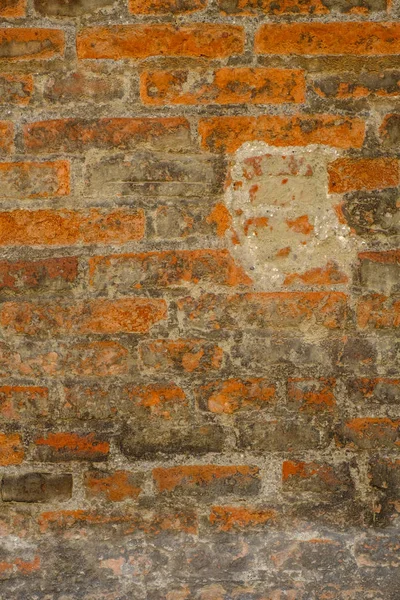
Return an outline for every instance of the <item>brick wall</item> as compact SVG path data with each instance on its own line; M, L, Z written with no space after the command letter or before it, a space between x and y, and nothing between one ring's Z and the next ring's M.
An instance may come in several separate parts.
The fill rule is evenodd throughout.
M385 0L0 0L0 600L395 600L399 599L400 426L400 155L400 3Z

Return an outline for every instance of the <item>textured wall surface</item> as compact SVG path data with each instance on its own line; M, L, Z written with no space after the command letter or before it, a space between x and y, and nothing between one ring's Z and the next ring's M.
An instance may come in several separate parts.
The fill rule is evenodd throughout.
M400 195L400 3L395 0L0 0L0 600L400 600Z

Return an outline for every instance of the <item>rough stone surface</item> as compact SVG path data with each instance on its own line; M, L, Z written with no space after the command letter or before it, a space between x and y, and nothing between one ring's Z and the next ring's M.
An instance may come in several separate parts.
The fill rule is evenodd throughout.
M400 600L400 66L400 0L0 0L0 600Z

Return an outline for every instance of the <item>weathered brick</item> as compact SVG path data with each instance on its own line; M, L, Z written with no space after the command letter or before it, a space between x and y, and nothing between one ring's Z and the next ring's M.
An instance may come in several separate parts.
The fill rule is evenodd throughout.
M207 497L215 497L221 495L256 495L260 489L259 469L256 467L242 466L192 465L166 468L160 467L153 469L153 476L158 493L172 493L196 495Z
M342 463L338 465L334 465L318 462L309 462L289 460L284 460L282 467L282 478L283 490L294 495L311 493L320 496L333 496L345 497L354 492L354 484L351 478L348 463Z
M335 389L335 380L332 378L313 379L309 378L289 378L287 386L287 398L288 406L301 412L312 413L317 413L321 411L325 411L332 412L335 408L336 404Z
M400 212L398 204L398 192L395 188L386 190L371 192L354 192L346 194L344 202L342 206L342 212L348 225L359 235L368 235L381 234L387 236L396 235L400 232Z
M62 257L28 261L0 261L0 289L2 294L11 295L23 295L35 293L43 293L44 291L61 292L72 289L78 276L78 261L77 257Z
M388 405L400 403L400 379L381 377L369 378L365 377L363 378L351 379L347 381L347 391L350 399L355 402L360 406L376 403L383 405Z
M98 461L102 461L107 459L109 452L109 443L93 433L87 434L81 434L66 432L60 432L56 433L50 433L42 437L36 437L35 442L38 456L40 460L54 462L81 460Z
M353 419L345 424L339 434L339 441L349 444L357 448L369 450L380 448L387 448L395 450L400 444L399 436L400 420L392 420L385 417L379 418L363 417Z
M346 273L343 273L335 262L330 261L323 267L317 267L301 273L292 273L286 276L284 282L284 286L291 287L311 287L320 286L324 287L328 286L346 284L349 279Z
M64 49L65 45L64 38L64 32L56 29L41 29L40 28L0 28L0 60L11 61L9 62L32 60L47 60L64 55Z
M106 8L110 6L114 3L114 0L34 0L34 6L36 11L43 16L64 16L77 17L89 13L93 13L102 8Z
M356 99L370 97L395 97L400 95L400 71L392 70L384 70L383 72L377 71L369 71L358 74L352 73L340 73L333 75L319 77L312 83L317 94L323 98L346 99Z
M207 71L182 70L176 71L147 71L141 74L141 96L144 103L155 105L181 104L185 105L208 104L261 104L300 103L305 101L305 81L303 72L299 70L285 69L251 68L222 68L213 72Z
M11 199L25 199L45 198L55 196L64 196L70 194L70 167L69 162L64 161L36 163L31 162L9 163L0 163L0 198Z
M145 218L142 210L134 211L122 208L111 211L106 211L99 209L91 209L87 211L76 211L67 209L59 210L44 209L33 211L23 209L6 212L0 212L0 246L56 246L80 244L101 244L114 243L121 244L128 241L138 241L144 236Z
M400 164L397 159L385 158L363 158L357 159L341 158L330 164L328 168L329 180L329 191L332 193L343 193L355 190L374 190L398 186L400 182Z
M397 535L389 532L388 534L368 535L365 540L358 542L355 547L355 557L358 564L363 567L384 566L388 566L394 570L400 566L399 540Z
M384 146L390 148L397 148L400 141L400 114L387 114L383 120L380 129L380 133L382 141Z
M364 142L365 126L362 119L328 115L320 115L279 116L263 115L258 117L246 116L229 116L206 118L200 120L199 127L203 147L213 152L235 152L243 143L253 141L262 141L273 146L303 146L311 144L321 144L341 148L360 148Z
M160 299L136 298L124 298L115 300L97 299L81 302L60 303L56 305L52 302L9 302L3 303L0 309L0 324L4 330L19 334L44 336L99 334L110 334L122 332L129 333L146 333L157 323L167 317L167 309L165 301Z
M82 71L76 71L53 75L49 75L44 83L43 94L43 98L48 102L52 104L89 103L89 102L100 103L104 103L123 98L124 94L123 79L117 76L110 76Z
M14 420L42 418L49 416L49 396L47 387L33 386L13 386L8 385L0 387L0 418L3 420Z
M143 479L143 475L120 470L113 472L108 472L93 470L85 473L85 479L84 484L88 498L103 498L111 502L116 502L123 501L127 499L136 500L142 492Z
M0 433L0 466L16 465L20 464L24 458L24 450L22 444L21 436L19 434L13 433L8 434L4 433Z
M168 150L181 151L190 148L190 136L189 125L186 119L181 117L172 117L170 118L104 118L96 120L90 120L75 118L42 121L26 124L24 128L24 142L27 150L36 153L63 152L78 153L90 148L99 149L105 149L134 150L150 148L154 151L164 151Z
M383 329L400 327L400 298L396 297L389 297L382 294L375 293L369 295L363 296L358 300L357 307L357 323L359 328L363 329L367 328L372 329Z
M17 75L4 73L0 75L0 105L26 105L30 102L33 90L33 77L30 75Z
M135 195L171 197L174 199L178 196L182 201L186 198L215 194L221 192L224 173L220 163L215 156L205 156L185 154L157 154L148 152L136 153L128 159L118 156L94 161L87 166L85 174L85 194L96 197L125 197Z
M400 292L400 250L390 250L386 251L368 251L359 253L360 265L360 281L361 285L369 290L386 293Z
M32 560L21 557L13 558L11 556L9 561L4 561L0 563L0 579L4 581L11 578L18 578L22 577L24 578L31 575L35 575L36 572L40 571L41 565L40 557L37 554Z
M387 496L391 498L396 498L400 497L400 460L394 460L383 458L372 458L369 464L369 469L368 473L371 486L383 491L384 491Z
M238 439L237 443L239 448L245 450L249 450L256 453L275 452L284 452L299 451L322 448L328 445L330 435L328 430L329 424L315 423L309 419L299 417L297 420L288 418L258 418L252 417L238 419L236 425L238 432Z
M23 17L26 13L26 0L0 0L0 17L10 18Z
M206 250L182 250L106 256L98 256L89 259L90 277L91 284L98 289L107 290L109 285L114 285L122 293L139 287L142 288L184 286L191 284L232 286L241 285L249 285L251 281L240 266L236 265L228 251L220 250L204 249Z
M396 22L381 23L367 22L334 22L329 23L297 23L283 24L279 23L263 24L256 33L255 44L255 52L263 54L293 55L297 54L304 55L347 55L351 54L364 56L379 55L396 55L400 50L400 24Z
M185 323L187 327L193 326L208 330L209 328L220 329L235 329L239 326L246 329L292 328L302 326L312 325L329 329L343 328L346 312L346 294L335 292L278 292L276 293L253 293L224 296L211 294L206 294L197 299L190 297L179 300L178 305L186 319Z
M13 147L14 133L14 128L13 123L5 121L0 121L0 153L5 154L10 153Z
M195 339L189 340L179 339L177 340L157 340L146 342L142 342L139 347L139 354L144 367L152 371L165 372L176 371L185 373L213 371L221 368L224 354L222 348L215 344L201 339Z
M243 27L226 24L206 23L194 23L179 28L168 24L149 24L121 25L106 27L94 27L81 30L77 37L77 47L78 57L82 59L110 59L115 60L144 58L152 56L180 56L214 58L223 58L235 54L242 54L244 42Z
M272 509L262 509L250 508L239 506L213 506L210 513L209 518L211 525L216 527L220 531L226 532L239 529L252 529L261 527L273 523L277 515L276 511Z
M321 15L338 12L339 13L353 13L353 14L383 11L387 9L387 4L386 0L352 0L344 2L340 0L312 0L305 2L301 0L281 0L277 2L273 0L218 0L218 4L222 12L227 15L257 15L261 14L282 15L288 14L299 15L297 14Z
M149 14L158 15L169 15L171 14L176 15L190 13L202 10L207 6L207 0L152 0L149 2L146 0L129 0L129 11L134 14L145 15Z
M1 484L1 497L4 502L39 502L64 501L70 499L72 495L72 488L73 482L71 474L55 474L35 472L19 475L7 475L3 477Z
M276 402L276 386L268 380L263 378L237 379L233 378L225 380L218 380L202 386L196 390L197 401L201 409L206 410L218 414L230 414L241 411L268 409L274 406Z

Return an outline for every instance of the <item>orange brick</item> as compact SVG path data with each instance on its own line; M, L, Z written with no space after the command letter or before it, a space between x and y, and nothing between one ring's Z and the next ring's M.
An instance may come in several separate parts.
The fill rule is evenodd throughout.
M318 267L302 273L292 273L286 276L284 281L284 285L289 287L294 286L306 287L311 286L328 286L344 284L348 282L348 276L344 273L340 271L338 265L330 261L323 267Z
M311 23L292 23L288 24L274 23L263 24L256 33L255 42L255 52L262 54L293 55L359 55L363 56L386 55L397 55L400 51L400 23L394 22L383 23L367 22L351 22Z
M151 3L146 0L129 0L129 11L134 14L171 15L169 14L177 15L195 12L204 9L207 5L207 0L151 0Z
M191 466L181 466L166 468L161 467L153 469L153 476L158 492L168 492L190 490L195 490L204 491L209 487L218 489L218 485L228 486L234 491L236 487L239 494L248 492L258 487L259 481L259 471L258 467L242 466L189 465Z
M36 386L6 386L0 386L0 418L7 420L14 420L18 421L23 418L42 418L49 415L49 407L48 388Z
M400 264L400 249L394 249L396 250L378 251L370 251L360 252L358 256L360 260L366 260L377 263L384 264Z
M241 410L251 409L250 410L267 408L276 403L276 387L265 379L258 378L244 380L238 379L219 380L200 387L196 393L201 407L214 413L221 414L231 414Z
M48 460L57 462L61 461L78 460L82 460L101 461L107 458L109 451L109 443L97 437L93 433L82 435L67 432L51 433L44 437L35 438L35 444L40 451L39 455L42 460Z
M0 291L4 293L10 292L13 295L22 294L49 289L63 290L72 287L78 275L78 257L63 257L59 258L52 258L33 261L0 261Z
M141 95L143 102L154 105L183 104L191 105L202 104L235 104L302 103L305 98L305 80L303 71L287 69L251 68L222 68L214 72L189 70L144 72L141 76Z
M25 16L26 12L26 0L1 0L0 5L0 17L9 18L14 18L21 17Z
M127 471L116 471L112 473L106 473L99 471L90 471L85 474L85 486L89 497L103 497L109 501L113 502L117 502L129 499L137 499L141 492L141 478Z
M334 465L318 462L308 462L292 460L285 460L282 465L282 479L283 489L285 492L289 491L295 494L303 493L312 493L320 495L343 494L352 491L353 485L350 474L348 464L344 463L338 465Z
M363 14L387 9L387 4L386 0L382 0L372 5L368 2L355 3L351 2L325 2L322 0L308 0L305 2L302 0L269 0L218 0L219 7L223 14L228 15L246 15L246 16L267 14L270 15L278 15L293 14L294 16L306 14L315 15L324 15L333 12Z
M261 329L276 328L290 328L304 326L308 323L312 327L320 326L329 329L344 328L347 306L347 295L337 292L287 292L265 293L259 293L237 294L225 296L211 294L204 294L198 298L188 297L178 300L178 307L184 315L187 323L203 329L222 329L233 330L239 328Z
M31 162L7 163L0 163L0 198L24 199L45 198L55 196L64 196L70 194L70 165L68 161L56 161L52 162L35 163Z
M10 153L13 147L14 133L14 125L10 122L0 121L0 153Z
M144 58L152 56L181 56L211 58L223 58L235 54L241 54L244 46L244 32L242 27L225 24L203 23L195 23L180 27L168 24L153 24L119 25L107 27L97 27L85 28L77 35L77 47L78 57L82 59L110 59L115 60Z
M0 75L0 105L26 105L30 102L33 90L33 77L30 75L17 75L4 73Z
M261 141L274 146L303 146L311 144L321 144L341 148L358 148L362 146L365 134L365 124L361 119L338 116L326 115L311 116L307 115L288 116L278 116L264 115L258 117L246 116L225 116L200 119L199 130L202 140L202 147L213 152L235 152L244 142Z
M0 433L0 466L16 465L21 463L24 458L24 452L20 435L12 433L10 434Z
M357 324L362 329L366 328L383 329L400 327L400 298L396 297L389 297L379 293L375 293L360 297L357 303Z
M0 59L10 61L39 60L45 60L64 55L65 42L64 41L64 32L56 29L41 29L33 28L0 28Z
M362 449L388 448L397 449L400 445L399 431L400 423L400 419L394 420L387 418L375 418L367 417L365 418L356 418L346 423L343 430L343 441Z
M307 412L332 411L336 405L336 400L334 392L335 388L335 380L331 378L309 379L311 378L289 378L288 383L287 390L289 406L293 405L296 409L302 412Z
M154 151L169 150L178 151L188 148L190 144L190 138L189 125L186 119L179 117L169 118L104 118L96 120L74 119L62 119L36 122L25 125L23 129L25 148L30 151L36 153L63 152L79 153L89 148L106 149L136 150L140 148L150 148Z
M41 566L40 556L36 556L31 560L25 560L21 558L16 558L11 561L4 561L0 562L0 579L5 580L17 573L19 577L23 576L27 576L40 570Z
M234 529L245 529L258 527L274 521L277 515L276 510L268 509L270 510L230 506L213 506L209 518L210 523L221 531L225 532Z
M217 345L207 341L197 339L195 340L158 340L142 343L139 347L139 353L144 366L153 371L165 372L174 371L181 371L185 373L202 372L212 370L217 370L221 368L224 354L222 349Z
M71 303L37 302L6 302L1 305L0 314L0 322L3 329L17 334L53 336L61 335L110 334L123 332L128 333L146 333L157 323L167 317L167 309L166 302L161 299L135 298L125 298L116 300L94 299Z
M398 159L386 158L371 158L359 159L341 158L328 165L329 183L329 191L332 193L343 193L354 190L371 190L388 188L397 186L400 182L400 165Z
M203 250L181 250L105 256L98 256L89 259L90 277L91 284L105 289L111 282L115 285L115 279L119 280L118 289L124 290L137 288L182 286L186 284L206 284L227 286L248 285L251 281L240 266L237 266L227 250L220 250L207 249Z
M145 225L145 218L142 209L135 212L120 208L110 212L105 212L98 209L92 209L87 211L59 210L44 209L35 211L23 210L18 210L7 212L0 212L0 246L43 246L86 244L105 244L112 243L121 244L128 241L136 241L143 238Z

